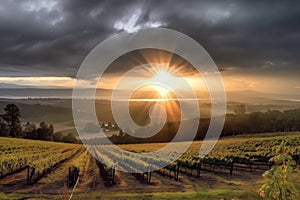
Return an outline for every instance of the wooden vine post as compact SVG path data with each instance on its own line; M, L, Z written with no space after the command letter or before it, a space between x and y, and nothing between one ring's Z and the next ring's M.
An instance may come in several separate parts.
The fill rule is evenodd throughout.
M111 168L112 172L112 186L115 182L115 168L113 167Z
M151 179L152 173L153 172L149 171L147 177L147 183L150 184L151 183Z
M179 179L179 174L180 166L178 163L175 167L175 180L178 181Z
M234 162L233 160L230 164L230 175L233 175L233 172Z
M79 177L79 175L80 169L77 167L69 167L68 176L68 187L74 187L74 186L76 183Z
M29 185L33 184L33 183L32 179L35 173L35 167L32 167L28 166L27 171L27 184ZM39 176L39 175L38 173L38 178L35 180L38 180Z
M27 166L27 185L31 184L30 183L30 178L29 180L30 176L30 166Z
M199 163L197 169L197 177L200 177L201 169L202 163Z
M151 179L152 173L149 166L148 165L147 179L147 183L150 184L151 183Z

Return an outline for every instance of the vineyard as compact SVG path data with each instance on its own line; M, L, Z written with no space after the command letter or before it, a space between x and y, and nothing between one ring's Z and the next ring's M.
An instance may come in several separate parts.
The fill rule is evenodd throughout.
M29 184L33 183L32 179L34 182L53 168L58 164L62 162L75 153L81 146L74 147L73 145L60 144L54 145L51 143L36 141L33 142L28 140L16 139L1 138L0 143L0 178L2 178L9 175L26 168L32 169L33 173L30 173L31 176ZM52 153L55 152L55 154Z
M227 172L232 176L234 170L243 170L247 171L262 170L267 170L271 168L272 164L269 160L276 155L274 153L278 145L280 145L284 140L290 149L293 160L298 164L300 163L300 138L298 134L294 135L256 138L247 138L223 139L219 141L214 149L209 154L204 157L200 158L199 153L202 143L203 142L194 142L186 153L180 157L180 158L168 165L174 159L174 157L179 157L177 150L181 148L181 143L177 144L164 155L152 154L137 154L123 153L116 148L112 148L109 146L99 146L93 147L97 158L105 163L108 169L114 166L114 162L118 162L118 166L120 166L127 171L134 171L137 173L148 171L153 171L155 165L162 165L162 163L166 163L163 169L157 171L164 175L173 176L175 180L178 180L178 173L185 173L199 177L202 170L209 171L217 171L225 173ZM139 153L154 152L159 147L163 147L163 144L141 144L139 145L122 145L121 148L135 153ZM150 182L149 178L147 181Z
M150 193L154 195L163 192L181 192L192 196L197 195L204 195L205 191L211 190L213 185L216 197L224 197L230 190L233 195L240 195L247 191L247 187L253 187L253 183L261 180L262 173L270 169L273 163L269 161L274 155L276 147L284 141L291 151L292 158L299 166L300 150L300 136L297 132L288 134L264 134L254 137L250 135L231 138L225 138L218 141L215 147L207 156L199 158L199 152L202 142L194 142L182 157L178 153L181 147L181 143L177 144L163 155L155 154L155 151L165 146L165 143L151 144L121 145L117 149L107 145L90 145L87 149L80 145L7 138L0 138L0 192L0 199L15 199L21 197L32 198L37 196L41 199L76 199L95 198L99 196L110 198L110 194L119 194L128 195L132 193ZM295 167L295 182L300 186L300 173L296 172L299 167ZM166 167L157 169L161 164ZM128 150L125 154L120 149ZM123 171L130 171L129 174Z

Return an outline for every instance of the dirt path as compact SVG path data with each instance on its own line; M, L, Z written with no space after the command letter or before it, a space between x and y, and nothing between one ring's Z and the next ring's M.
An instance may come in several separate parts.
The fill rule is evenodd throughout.
M130 174L118 171L116 171L115 178L115 184L112 186L105 186L105 182L103 178L100 173L100 170L96 163L96 161L91 155L90 157L88 166L81 177L79 177L79 182L74 192L74 196L76 199L76 194L80 194L85 193L101 191L102 192L111 192L124 191L124 192L130 188L134 188L137 184L138 183L136 179Z
M81 193L90 193L88 192L104 189L104 182L101 176L100 175L100 171L98 167L94 158L89 154L88 153L89 158L83 170L81 175L79 176L79 180L77 185L74 191L74 194Z
M33 186L27 185L27 168L24 169L12 174L0 179L0 191L4 191L9 193L12 192L21 192L21 193L30 191L31 192L32 192L32 188L36 188L38 184L40 183L46 185L44 184L48 184L49 180L47 181L47 176L50 180L52 177L53 171L49 174L44 177L37 183ZM69 163L71 159L72 161L72 157L77 156L79 152L76 155L72 156L66 161L59 165L57 168L60 169L69 161ZM46 182L43 181L46 179ZM54 172L56 170L55 168Z
M152 173L151 184L146 183L146 181L143 181L138 179L132 175L132 174L120 171L116 171L115 182L114 186L106 187L104 184L104 182L101 176L97 176L99 177L101 181L97 181L96 183L93 191L98 191L102 193L115 193L119 192L124 193L145 193L150 192L171 191L184 191L184 187L182 182L173 180L173 179L167 177L163 177L156 173ZM92 177L92 174L88 175ZM98 174L98 169L97 172Z
M253 184L254 183L262 179L262 172L256 171L258 172L255 172L235 171L234 175L230 175L225 173L220 173L201 171L201 173L200 177L201 178L181 173L179 177L182 181L185 189L185 191L200 191L211 190L216 188L223 189L229 189L238 190L244 188L250 188L254 189Z
M83 149L80 149L79 151L64 162L62 163L56 168L48 174L43 177L43 178L33 185L32 186L28 186L22 189L21 189L17 191L23 193L44 194L60 194L64 193L66 189L65 186L66 180L67 182L68 169L71 165L73 159L79 156L83 153L84 153Z
M19 190L27 186L27 168L13 174L7 176L1 179L0 180L0 191L15 192L13 191Z
M212 189L216 187L226 189L230 188L235 189L239 189L241 186L246 187L251 187L252 181L257 181L257 179L261 178L261 173L246 172L236 173L235 175L231 176L227 174L220 173L202 172L200 177L194 177L181 173L179 175L179 181L176 181L172 178L165 176L163 176L158 173L154 172L152 173L151 184L147 184L147 183L137 179L129 173L122 172L120 171L116 171L116 185L109 187L105 187L102 180L102 184L96 186L94 191L98 191L100 193L111 193L109 194L118 193L140 193L163 192L176 192L199 191L204 191Z

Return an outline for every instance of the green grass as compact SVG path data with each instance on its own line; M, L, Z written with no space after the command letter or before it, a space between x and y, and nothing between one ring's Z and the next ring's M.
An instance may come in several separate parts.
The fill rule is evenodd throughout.
M94 192L86 194L75 194L72 199L76 200L85 199L105 199L112 200L116 199L121 200L142 200L146 199L159 200L166 200L170 199L175 200L179 199L186 200L202 199L209 200L232 199L244 199L251 200L260 199L258 195L257 191L252 188L244 188L244 190L237 190L230 188L219 188L218 184L214 188L207 190L198 191L178 192L164 192L142 193L122 193L114 192L108 193L98 192ZM8 194L0 193L0 199L19 199L23 198L34 199L63 199L61 195L39 194L32 194L14 193Z
M230 189L214 189L212 190L204 191L182 192L170 192L148 193L142 193L144 194L138 193L123 193L105 194L101 194L97 193L97 192L85 195L84 194L75 196L74 197L73 199L109 199L128 200L126 199L133 200L149 199L156 200L161 200L165 199L166 200L170 199L174 200L179 199L185 200L184 199L188 200L201 199L209 200L230 199L240 199L240 198L249 200L253 199L257 199L260 197L255 193L242 193L239 191L234 191Z

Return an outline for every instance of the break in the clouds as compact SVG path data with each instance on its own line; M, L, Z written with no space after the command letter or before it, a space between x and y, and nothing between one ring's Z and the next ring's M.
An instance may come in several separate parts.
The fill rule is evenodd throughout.
M0 76L8 76L12 77L21 76L59 76L74 77L81 63L90 50L106 38L121 31L134 32L146 27L167 27L185 33L193 38L203 45L215 61L219 68L226 70L249 71L259 74L261 69L269 72L278 71L284 71L293 74L299 74L300 20L300 5L299 1L172 1L160 1L156 0L146 1L105 1L91 0L87 1L81 0L2 0L0 6Z

